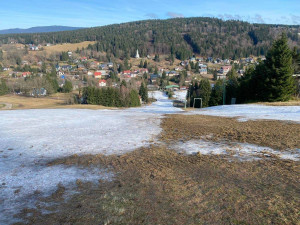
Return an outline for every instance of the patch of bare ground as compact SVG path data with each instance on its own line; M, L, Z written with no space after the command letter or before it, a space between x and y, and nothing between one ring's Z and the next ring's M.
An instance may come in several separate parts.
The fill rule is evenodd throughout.
M194 139L206 138L213 141L228 140L228 141L255 144L281 150L300 148L300 125L292 122L263 120L240 122L233 118L229 118L198 115L169 115L163 120L162 124L163 132L161 136L161 140L166 142L183 141Z
M154 144L148 148L144 148L119 156L90 155L80 156L76 155L51 162L48 166L60 164L88 167L97 166L108 168L116 174L113 181L109 182L100 181L97 187L77 181L77 194L72 195L69 199L62 199L63 187L58 187L58 191L46 200L40 200L55 204L50 207L43 207L41 203L37 209L26 209L18 216L26 220L26 224L153 224L269 224L299 224L299 203L300 199L299 174L299 161L281 160L272 155L268 160L242 161L236 159L228 160L222 155L189 155L179 154L161 144ZM233 141L245 141L281 149L299 147L299 124L271 121L258 121L238 122L233 119L202 116L168 115L162 122L163 133L160 140L167 143L198 138L205 135L213 135L213 139L227 139ZM42 213L44 209L48 210L47 214Z
M69 200L65 201L60 198L63 188L59 187L57 193L52 196L52 201L57 205L46 208L50 213L46 214L41 213L43 206L36 210L25 209L21 215L27 220L26 224L296 224L299 220L299 165L295 162L275 159L246 162L224 160L219 156L192 155L188 156L179 154L159 146L151 146L120 156L106 156L100 155L74 156L53 162L49 165L60 164L87 166L106 166L113 169L117 175L114 181L102 183L96 188L78 181L78 194L73 195Z

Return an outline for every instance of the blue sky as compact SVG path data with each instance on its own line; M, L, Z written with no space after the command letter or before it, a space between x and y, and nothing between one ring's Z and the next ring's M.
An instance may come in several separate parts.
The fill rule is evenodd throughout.
M35 26L63 25L68 26L92 27L124 22L149 19L163 19L177 17L194 17L203 16L216 17L224 19L235 19L258 23L285 24L300 25L300 0L225 0L198 0L194 1L172 0L148 0L144 1L132 0L112 0L108 1L96 0L18 0L0 0L0 29L19 28L27 28Z

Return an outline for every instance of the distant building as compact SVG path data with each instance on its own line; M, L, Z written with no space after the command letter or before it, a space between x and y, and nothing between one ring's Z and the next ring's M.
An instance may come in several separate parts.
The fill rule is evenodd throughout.
M158 74L151 74L150 77L150 79L152 83L156 82L159 76Z
M31 91L31 96L43 96L47 95L47 90L44 88L34 88L32 92Z
M38 51L39 50L38 46L31 46L30 49L32 51Z
M23 72L22 74L22 78L23 76L24 78L30 76L31 74L31 72Z
M112 68L114 64L112 62L108 62L110 63L107 63L107 66L110 68Z
M135 58L139 59L140 57L138 50L139 49L137 49Z
M102 77L102 75L101 71L95 71L94 74L94 78L99 79L103 78Z
M208 70L207 69L207 65L201 64L199 64L199 70L200 74L207 74Z
M99 80L99 87L106 87L107 81L105 80Z
M219 73L223 75L227 75L227 74L232 68L232 66L222 66L220 70L219 69Z

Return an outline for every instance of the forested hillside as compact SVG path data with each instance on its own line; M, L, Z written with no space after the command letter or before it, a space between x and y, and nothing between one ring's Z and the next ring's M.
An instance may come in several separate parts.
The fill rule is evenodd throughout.
M276 37L284 31L287 35L291 46L299 46L300 40L298 33L300 33L300 26L251 24L246 22L236 21L225 21L214 18L202 18L180 18L164 20L150 20L133 22L79 30L52 33L0 35L0 43L7 43L14 41L25 44L60 43L73 43L85 41L98 41L95 45L89 47L99 51L103 51L116 57L134 56L137 48L142 56L149 54L167 54L172 55L180 59L185 59L194 54L205 56L228 58L246 57L250 55L264 55L271 44Z

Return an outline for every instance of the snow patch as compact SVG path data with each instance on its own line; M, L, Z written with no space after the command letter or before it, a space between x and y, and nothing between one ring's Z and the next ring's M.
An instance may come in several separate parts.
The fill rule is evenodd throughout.
M281 159L286 159L295 161L299 161L300 155L300 149L298 149L287 151L282 151L271 149L273 148L259 146L257 145L245 143L240 143L232 142L234 143L222 142L213 142L199 139L201 140L191 140L187 142L180 142L174 145L170 146L173 149L181 153L192 154L200 153L204 155L226 155L243 160L254 160L261 159L261 157L267 157L271 155L275 155Z
M185 101L186 100L187 90L181 90L177 91L174 91L174 95L173 96L175 99Z
M136 108L132 108L128 109L128 111L135 112L149 113L162 114L160 115L169 114L180 113L184 112L183 110L179 108L173 107L173 101L169 99L167 95L164 92L160 91L154 91L148 93L149 98L153 98L157 99L157 101L152 103L152 104L147 106Z
M128 110L73 110L65 109L51 110L32 110L0 111L0 164L0 224L9 224L14 222L13 215L25 207L30 207L34 206L34 191L40 191L46 195L50 195L56 189L58 182L65 186L71 186L78 178L87 181L96 181L100 179L106 179L113 176L107 172L98 169L94 171L86 170L75 167L61 167L55 166L47 167L45 163L57 158L66 157L75 154L81 155L86 154L123 154L143 146L148 146L156 137L161 131L160 126L160 115L150 113L145 113Z
M193 114L208 115L212 116L231 117L241 117L237 120L241 121L254 120L264 119L273 120L278 120L291 121L295 122L300 123L300 106L269 106L253 104L243 104L241 105L230 105L218 106L195 110L188 113L186 115Z

